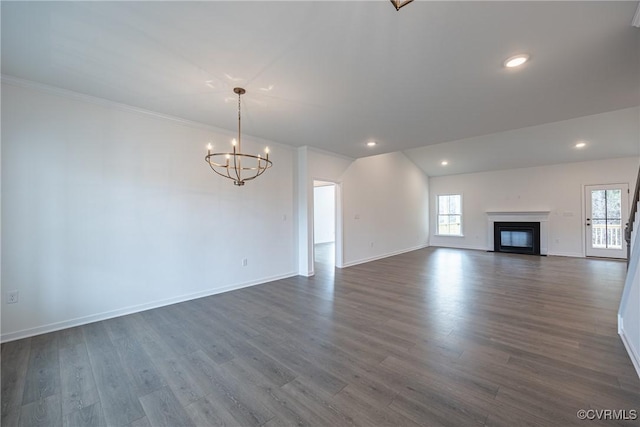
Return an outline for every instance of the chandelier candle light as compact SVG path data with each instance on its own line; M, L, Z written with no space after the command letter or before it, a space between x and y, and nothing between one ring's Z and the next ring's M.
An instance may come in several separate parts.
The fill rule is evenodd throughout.
M223 177L233 180L235 185L242 186L248 181L252 180L263 174L266 170L272 166L272 162L269 159L269 148L265 147L265 156L242 153L241 144L241 95L246 93L245 89L237 87L232 90L238 95L238 138L232 140L232 152L222 153L211 153L212 145L208 144L205 160L214 172Z

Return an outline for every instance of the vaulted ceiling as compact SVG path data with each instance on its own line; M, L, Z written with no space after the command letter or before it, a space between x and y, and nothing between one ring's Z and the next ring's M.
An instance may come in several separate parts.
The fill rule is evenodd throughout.
M455 145L461 151L491 134L640 106L640 29L631 26L637 2L445 2L415 1L398 12L386 1L316 2L2 2L2 75L25 79L227 129L236 127L235 85L248 89L243 99L243 132L294 146L312 146L355 158L402 149L430 174L440 174L432 166ZM503 136L500 143L488 144L494 150L512 149L513 158L485 169L515 165L537 147L519 154L517 141ZM503 60L517 53L529 53L531 60L519 69L504 69ZM621 155L639 155L638 139L622 141ZM553 159L555 143L536 149ZM379 143L372 149L365 145L370 139ZM471 171L466 165L449 173Z

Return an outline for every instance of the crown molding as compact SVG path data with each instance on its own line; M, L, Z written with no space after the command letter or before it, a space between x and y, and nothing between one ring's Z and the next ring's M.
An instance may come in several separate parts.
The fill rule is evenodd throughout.
M206 124L156 112L105 99L68 90L49 85L28 80L6 75L1 75L0 78L1 83L24 88L31 89L50 94L60 96L66 98L106 107L114 108L119 110L141 114L172 121L189 126L215 131L219 131L232 134L229 130L214 127Z
M235 131L217 127L200 122L194 121L141 108L101 98L72 91L41 83L12 76L2 74L0 77L0 83L37 91L69 99L92 104L104 107L151 117L158 119L170 121L188 127L196 128L212 132L221 133L232 137L236 136ZM243 140L247 139L252 142L292 150L296 148L292 146L243 133Z

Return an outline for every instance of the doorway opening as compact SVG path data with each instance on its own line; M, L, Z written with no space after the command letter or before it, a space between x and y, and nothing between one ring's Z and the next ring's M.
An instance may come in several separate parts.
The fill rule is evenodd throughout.
M314 255L314 271L333 271L336 265L336 249L337 210L337 187L335 183L326 181L314 180L313 207L313 233Z

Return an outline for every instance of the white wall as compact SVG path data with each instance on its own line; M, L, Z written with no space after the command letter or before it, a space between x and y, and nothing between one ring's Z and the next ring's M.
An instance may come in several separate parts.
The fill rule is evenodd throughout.
M310 179L310 185L313 185L313 181L316 180L334 182L338 182L341 180L344 173L355 160L325 152L322 152L312 148L305 147L308 151L308 176Z
M314 275L313 220L313 181L318 180L339 183L336 187L336 209L341 212L342 206L341 176L351 163L351 159L329 153L323 152L307 147L299 147L298 152L297 178L298 196L297 210L298 228L298 274L306 276ZM337 217L336 222L336 252L335 261L337 267L343 267L342 224L342 217Z
M314 244L335 242L335 185L325 185L314 187Z
M101 102L92 102L25 87L2 84L2 295L11 290L19 290L19 304L2 306L2 340L9 339L265 281L295 274L294 187L294 150L269 142L275 166L259 179L240 187L214 174L203 161L208 140L227 145L232 135L224 131L189 125ZM246 136L243 147L249 150L260 150L266 142ZM248 267L241 267L241 259L248 258Z
M402 153L398 152L352 160L304 147L299 150L299 172L307 175L306 185L300 183L302 193L313 194L313 179L338 183L336 187L337 210L343 214L336 220L336 266L344 267L428 246L428 215L429 193L427 176ZM299 249L300 275L313 275L313 242L310 234L313 229L313 198L301 193L299 219L300 224ZM343 241L340 246L340 235Z
M2 295L18 289L20 303L2 306L1 340L5 341L228 290L295 274L313 274L313 179L336 182L336 200L344 215L336 219L336 233L344 234L344 247L337 248L338 262L350 265L426 246L428 237L428 178L400 152L354 160L311 149L296 149L244 135L244 148L258 150L268 143L276 166L259 179L239 188L212 173L204 162L207 142L225 145L234 136L231 132L167 118L81 95L16 82L2 83ZM248 267L242 267L242 258L248 258Z
M618 320L619 332L626 347L629 355L639 376L640 376L640 231L638 228L640 225L640 217L636 216L631 239L631 254L628 266L627 276L621 300L618 316ZM640 208L640 201L638 204Z
M438 177L431 177L429 181L431 204L430 214L431 222L431 232L430 245L438 246L479 249L483 250L492 249L488 247L488 228L487 211L551 211L549 219L549 255L584 256L584 185L595 184L626 183L633 189L640 159L636 157L597 161L498 171ZM463 237L448 237L435 235L436 209L435 200L438 194L453 194L463 194Z
M344 265L348 266L428 246L429 226L428 216L429 196L429 178L401 152L396 152L358 159L352 163L342 176L343 188L344 246Z
M640 247L635 254L636 260L634 269L630 273L628 287L624 295L625 303L621 309L619 314L621 321L620 327L620 332L630 357L639 376L640 376L640 267L637 260L640 256ZM640 239L635 240L640 244Z

